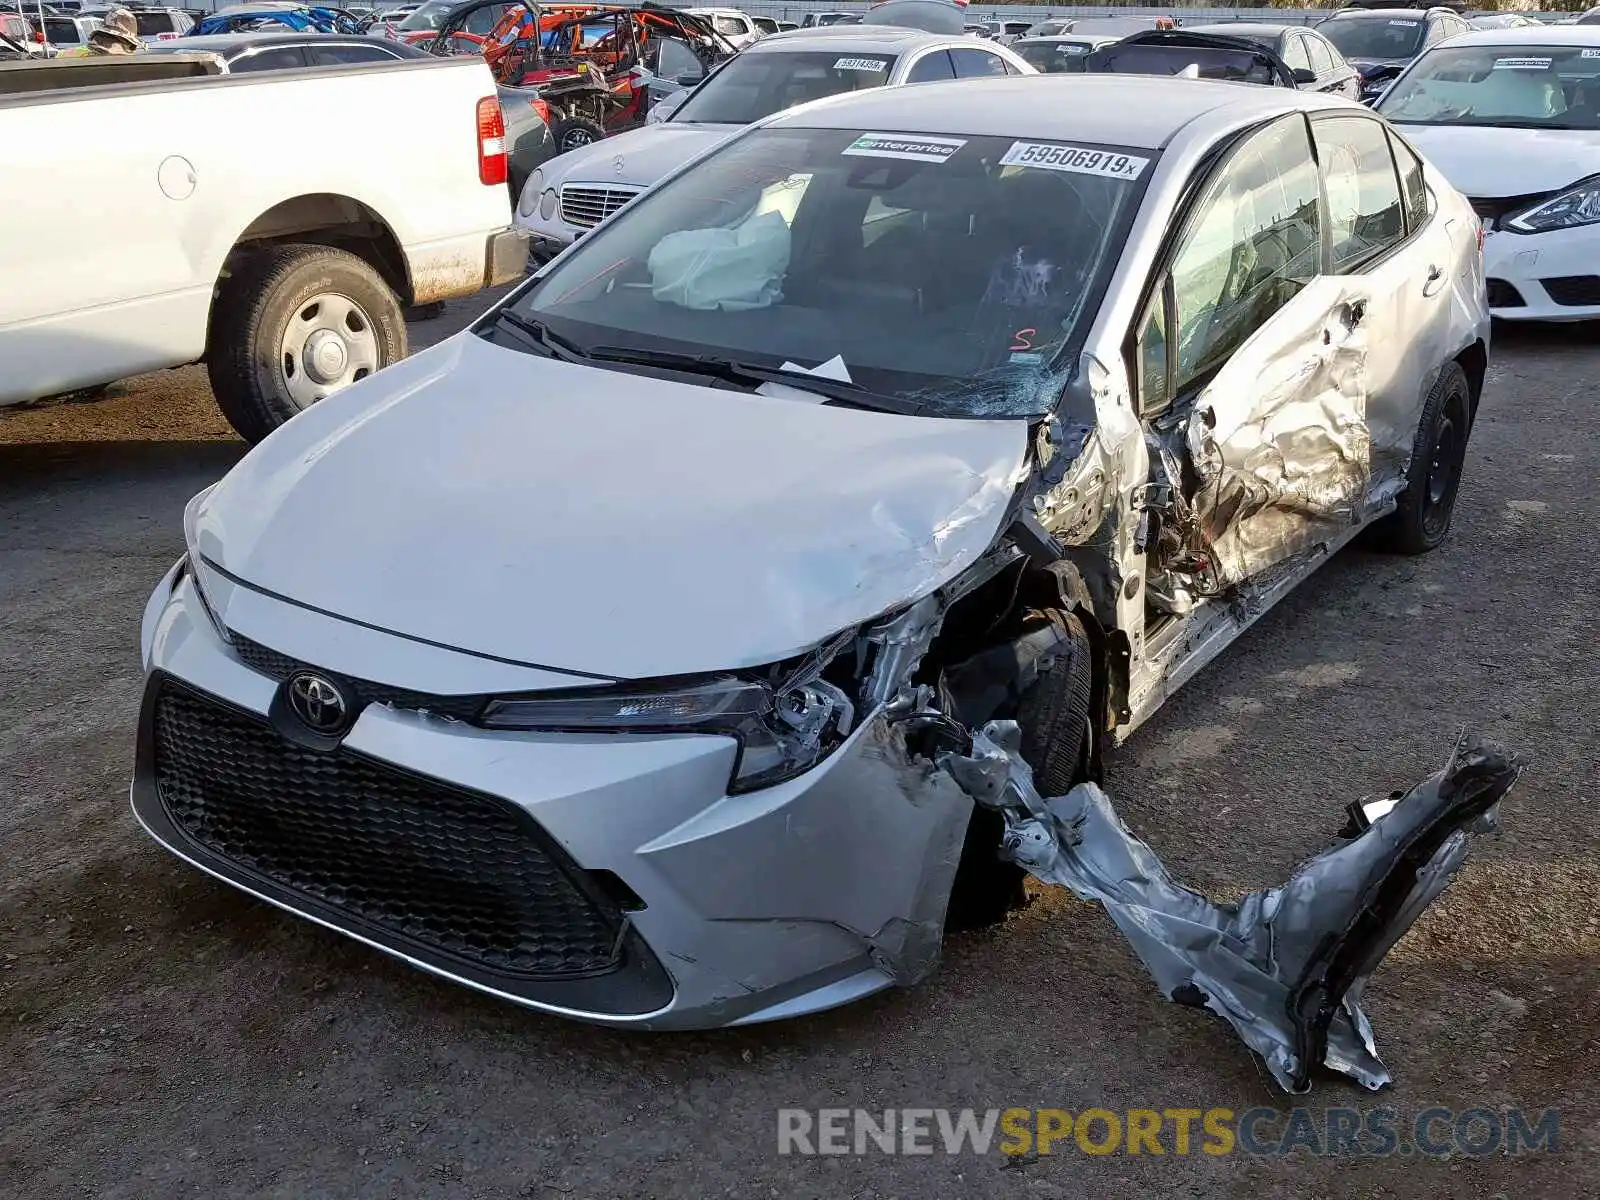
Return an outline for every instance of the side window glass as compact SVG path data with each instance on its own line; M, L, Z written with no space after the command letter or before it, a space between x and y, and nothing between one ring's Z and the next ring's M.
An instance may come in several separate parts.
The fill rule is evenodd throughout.
M1394 155L1400 170L1402 196L1405 210L1407 230L1414 230L1426 223L1430 214L1428 197L1422 164L1416 154L1396 137L1391 130L1389 135Z
M1305 39L1298 35L1291 35L1285 40L1283 57L1286 65L1292 70L1313 69L1305 47Z
M1362 117L1339 117L1315 122L1313 128L1326 186L1334 271L1347 271L1404 238L1400 190L1386 132L1379 121Z
M947 52L943 50L938 50L929 53L917 61L910 70L906 79L907 83L929 82L955 78L955 72Z
M327 46L313 45L307 47L314 66L331 66L396 61L395 56L378 47L357 46L345 44Z
M232 61L229 66L230 73L240 73L304 68L307 64L299 47L280 47L264 50L254 54L248 54Z
M953 61L956 75L963 78L1002 75L1006 73L1004 64L998 56L985 50L962 47L950 50L950 54Z
M691 76L698 78L703 76L704 69L699 60L685 44L675 39L663 39L658 44L658 60L655 72L664 79L676 81Z
M1180 394L1224 362L1252 334L1320 272L1319 183L1303 119L1296 116L1279 120L1237 149L1209 185L1171 267L1175 303L1166 341L1172 348L1174 394Z
M1312 68L1321 78L1335 71L1335 62L1327 44L1320 37L1309 35L1303 37Z

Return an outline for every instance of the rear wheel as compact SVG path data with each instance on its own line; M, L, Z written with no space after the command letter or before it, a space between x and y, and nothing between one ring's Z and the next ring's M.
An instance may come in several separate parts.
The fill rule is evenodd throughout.
M590 145L605 138L606 132L600 123L589 118L580 116L573 116L558 121L552 130L552 138L558 154Z
M1393 552L1413 555L1431 551L1443 542L1450 529L1471 426L1471 391L1464 370L1453 360L1444 366L1425 404L1414 443L1406 487L1395 511L1375 531L1380 546Z
M246 259L220 286L213 310L207 367L214 394L226 418L246 441L258 441L300 410L406 356L406 331L398 298L372 267L351 253L318 245L272 246Z

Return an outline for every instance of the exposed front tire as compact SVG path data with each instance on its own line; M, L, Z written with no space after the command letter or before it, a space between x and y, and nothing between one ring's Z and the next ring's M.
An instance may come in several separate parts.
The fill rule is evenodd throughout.
M1057 657L1020 696L1015 715L1022 733L1022 755L1034 772L1035 785L1042 798L1061 795L1086 778L1092 738L1090 712L1093 683L1093 650L1080 620L1072 613L1050 608L1038 616L1058 626L1067 636ZM947 911L947 929L958 930L997 924L1024 901L1022 868L1001 859L997 852L1005 824L998 812L980 807L974 809Z
M1397 510L1374 529L1377 545L1392 552L1413 555L1429 552L1442 543L1449 532L1464 462L1472 416L1471 388L1461 365L1453 360L1445 364L1425 404L1414 443L1406 487L1399 500Z
M585 117L575 116L563 119L557 122L552 130L552 139L558 154L586 146L603 139L607 136L604 127L596 121Z
M310 404L406 356L406 330L399 300L375 269L351 253L319 245L272 246L248 257L221 284L213 310L207 358L208 373L217 403L237 433L254 443Z

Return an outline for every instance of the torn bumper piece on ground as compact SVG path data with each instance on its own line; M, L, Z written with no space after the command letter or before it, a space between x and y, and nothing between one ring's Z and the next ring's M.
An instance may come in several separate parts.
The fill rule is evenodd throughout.
M1449 880L1465 857L1471 835L1494 830L1498 805L1518 777L1516 758L1470 736L1461 737L1444 768L1396 799L1350 807L1352 836L1306 862L1282 885L1251 893L1236 904L1216 904L1173 881L1156 855L1121 824L1103 790L1082 783L1064 796L1042 799L1020 754L1018 726L994 721L974 736L971 756L947 755L943 763L975 800L1006 813L1005 853L1037 878L1103 904L1170 999L1213 1009L1228 1021L1289 1093L1306 1091L1314 1064L1321 1063L1375 1090L1390 1082L1359 1001L1364 981Z

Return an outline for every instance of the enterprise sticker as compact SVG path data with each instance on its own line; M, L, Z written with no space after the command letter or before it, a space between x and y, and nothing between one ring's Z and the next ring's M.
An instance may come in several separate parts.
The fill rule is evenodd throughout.
M1526 70L1546 70L1551 66L1552 58L1548 57L1520 57L1516 58L1504 58L1496 59L1493 64L1493 69Z
M1001 165L1015 165L1130 180L1138 179L1149 162L1148 158L1063 144L1016 141L999 161Z
M875 72L883 71L887 64L886 60L860 57L840 57L833 65L833 69L840 70Z
M887 133L861 133L842 153L848 156L857 156L902 159L942 164L966 144L965 139L945 138Z

